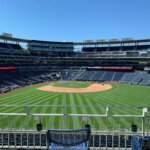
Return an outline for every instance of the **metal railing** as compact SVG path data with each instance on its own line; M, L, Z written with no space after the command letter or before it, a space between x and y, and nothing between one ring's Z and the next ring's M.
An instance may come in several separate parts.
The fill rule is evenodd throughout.
M6 148L11 149L9 148L22 149L47 149L46 134L46 129L50 128L69 129L79 129L84 127L87 123L91 125L92 132L90 140L88 144L91 149L131 149L131 136L135 135L142 136L146 135L150 135L150 121L149 108L141 107L113 107L103 106L105 107L97 106L89 106L83 105L85 106L77 105L76 106L70 105L25 105L27 106L21 105L0 105L0 110L7 108L11 110L10 108L15 107L17 111L13 112L2 112L1 110L0 116L0 148ZM78 113L74 114L69 111L80 108L84 109L88 109L91 107L96 107L98 114L86 114ZM41 113L40 111L46 107L49 107L50 110L54 107L60 108L58 113ZM131 124L137 124L138 128L137 132L131 132ZM125 114L117 111L125 109L127 113ZM134 112L135 109L135 113L129 114L130 111ZM42 126L42 128L38 129L38 125ZM34 111L36 107L39 110Z

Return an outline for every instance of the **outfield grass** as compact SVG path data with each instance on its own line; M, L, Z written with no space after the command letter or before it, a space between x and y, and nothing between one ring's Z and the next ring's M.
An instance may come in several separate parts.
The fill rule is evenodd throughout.
M110 113L117 114L141 114L141 110L137 109L122 109L122 106L150 106L150 87L145 87L133 85L129 85L117 84L112 85L112 89L107 91L91 93L61 93L37 90L38 87L41 87L49 84L53 84L55 86L67 87L68 85L72 87L86 87L91 83L85 82L67 82L57 83L51 82L53 83L48 83L36 85L28 88L23 88L9 93L3 96L0 96L0 105L14 105L12 104L21 105L54 105L52 106L29 106L30 113L63 113L96 114L100 114L104 113L104 109L97 106L119 106L121 107L116 109L110 110ZM46 125L46 121L49 125L49 127L56 127L54 128L62 127L62 124L67 128L79 128L88 121L92 126L92 128L99 129L99 128L104 129L108 128L114 130L114 126L113 128L112 125L116 125L116 129L118 129L118 126L129 129L133 118L126 119L120 118L110 118L89 117L87 121L82 121L81 117L65 117L65 121L60 117L42 117L42 121L44 128ZM28 120L18 117L10 117L11 120L8 125L8 118L3 116L2 115L0 119L6 120L0 123L0 127L5 125L13 127L18 126L26 128L26 122L30 120L30 127L35 128L36 121L34 121L33 117L28 117ZM23 106L0 106L0 112L17 112L21 113L25 112ZM138 124L140 129L141 119L135 119L134 122ZM81 105L81 107L73 107L76 105ZM68 105L65 109L62 105ZM148 122L146 122L146 123L148 127Z

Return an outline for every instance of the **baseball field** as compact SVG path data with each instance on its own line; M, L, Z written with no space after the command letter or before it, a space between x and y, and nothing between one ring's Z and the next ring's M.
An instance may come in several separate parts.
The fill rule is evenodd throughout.
M6 94L0 95L0 113L25 113L25 107L23 106L28 106L28 110L30 114L35 113L58 114L64 113L67 114L104 114L105 110L102 106L118 106L109 111L110 114L142 114L142 110L138 108L133 108L130 106L143 106L147 107L150 106L150 88L142 86L135 85L119 84L114 84L104 83L106 84L98 83L84 82L76 81L61 81L57 82L52 82L39 84L23 88L18 89ZM18 116L11 116L9 117L5 116L1 116L0 127L1 128L5 126L13 128L17 127L21 127L26 128L29 121L28 128L35 128L36 124L40 119L43 125L43 128L58 128L62 127L69 128L79 128L83 126L87 122L91 124L92 128L99 130L100 129L111 129L115 130L123 128L129 129L132 122L138 125L139 129L141 128L141 119L125 118L120 117L116 118L110 117L104 118L106 117L71 117L67 116L63 118L58 116L46 117L42 117L37 119L31 115L27 118ZM148 127L150 121L146 119L146 127Z

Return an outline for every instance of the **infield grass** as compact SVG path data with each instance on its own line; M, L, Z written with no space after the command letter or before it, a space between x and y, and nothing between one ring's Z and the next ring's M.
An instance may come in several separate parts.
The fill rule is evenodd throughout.
M50 84L57 87L62 87L66 88L64 87L69 88L84 88L88 87L91 83L92 82L83 82L77 81L79 82L75 81L60 81L56 82Z
M25 113L23 105L46 105L44 106L29 106L29 113L62 113L85 114L105 114L104 108L98 106L120 106L109 111L109 113L114 114L140 114L143 112L139 109L135 108L133 109L129 108L123 109L123 106L146 106L144 107L150 106L150 87L145 87L134 85L130 85L116 84L112 85L112 89L107 91L91 93L62 93L45 91L41 91L36 88L44 86L51 84L54 86L65 87L72 87L77 88L86 87L91 84L87 82L78 82L72 81L74 82L54 82L35 85L31 87L24 88L14 91L0 97L0 105L19 105L17 106L0 106L0 112L11 113L9 112L20 113ZM91 124L92 128L98 130L102 129L103 131L108 129L113 130L121 128L125 128L130 129L130 125L133 120L132 118L118 118L106 117L108 118L100 117L91 117L87 118L77 117L71 117L67 116L63 117L41 117L43 128L81 128L87 122ZM28 118L22 117L12 117L0 116L1 118L0 124L0 128L4 127L9 127L13 128L17 127L26 128L31 128L35 129L35 125L39 122L37 120L36 122L32 116L26 117ZM134 119L134 124L135 123L138 124L140 130L141 128L141 119ZM146 128L149 128L149 120L146 120ZM28 127L27 122L30 122Z

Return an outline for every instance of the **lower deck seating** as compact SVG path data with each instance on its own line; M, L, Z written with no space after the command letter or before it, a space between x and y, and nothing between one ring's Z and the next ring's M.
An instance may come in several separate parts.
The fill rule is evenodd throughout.
M105 72L106 71L95 71L95 73L92 78L93 81L101 81L101 79L103 76Z
M78 79L80 80L84 80L87 81L92 80L92 76L93 77L95 72L93 71L85 71L85 73L84 71Z
M126 73L122 79L121 81L127 83L131 83L139 74L139 72L133 72L129 73Z
M77 80L81 80L86 81L86 80L93 81L97 81L106 82L104 81L112 82L113 80L113 82L117 81L115 82L126 83L134 84L145 85L150 85L150 74L149 74L145 72L123 72L107 71L84 71L77 79Z
M141 78L141 82L138 84L143 85L148 85L146 86L150 85L150 74L144 74Z
M102 79L102 81L112 81L113 75L114 77L115 72L109 71L111 72L106 72Z
M106 82L104 81L113 82L128 83L133 84L144 85L149 86L150 84L150 74L149 74L145 72L124 72L106 71L88 70L66 69L62 69L60 70L54 70L56 71L48 70L20 70L4 71L0 71L0 93L8 92L9 91L15 88L26 86L38 83L43 82L54 80L76 80L89 81L93 81Z
M33 72L27 71L20 71L17 70L13 71L0 71L0 92L3 93L7 92L15 88L21 87L34 84L46 81L53 80L50 72L48 71L31 71Z
M113 81L120 81L121 80L125 73L123 72L116 72L115 71L114 76L112 80Z

